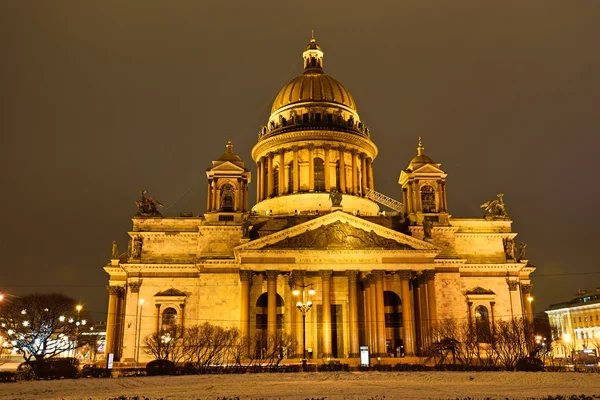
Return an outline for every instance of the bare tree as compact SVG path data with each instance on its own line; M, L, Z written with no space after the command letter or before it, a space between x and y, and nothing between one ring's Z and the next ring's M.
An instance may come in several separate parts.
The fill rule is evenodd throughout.
M512 318L514 319L502 320L497 321L495 329L495 349L498 354L499 363L507 370L513 370L518 360L528 355L527 350L526 327L527 321L522 318Z
M184 354L183 359L187 362L191 363L197 370L202 370L212 366L228 364L232 354L231 349L237 346L240 336L239 330L232 328L226 328L205 323L187 328L184 336L183 347Z
M32 360L41 361L75 349L83 343L80 337L87 324L86 313L77 307L76 300L59 293L50 293L48 294L33 294L19 298L14 298L9 301L5 300L1 309L1 318L3 322L0 326L2 336L6 338L9 345L22 355L26 361Z
M145 353L151 355L158 360L170 360L177 363L184 357L183 345L184 341L184 331L179 327L174 327L172 329L154 333L145 337L143 341L145 346Z

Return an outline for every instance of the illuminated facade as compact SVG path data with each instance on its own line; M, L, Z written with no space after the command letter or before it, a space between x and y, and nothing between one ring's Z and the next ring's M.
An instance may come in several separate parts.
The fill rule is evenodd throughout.
M564 302L550 305L549 309L545 311L548 315L553 337L555 344L554 348L557 357L569 357L575 352L586 350L600 350L600 287L596 291L591 293L585 290L581 290L571 300Z
M261 128L251 155L256 167L256 204L250 209L248 195L251 173L230 143L207 171L208 185L207 212L199 217L163 217L151 210L134 217L129 252L114 258L104 269L110 275L107 332L107 351L123 361L136 359L140 338L176 324L186 326L205 322L238 328L248 338L266 337L282 330L298 338L298 347L286 351L288 358L300 358L303 347L302 314L292 291L299 287L313 287L312 309L306 313L306 347L315 359L358 357L359 346L368 345L373 356L394 356L402 346L407 356L418 354L427 346L433 326L442 319L467 319L485 325L501 318L531 316L531 303L522 300L530 295L532 266L515 255L514 237L502 198L490 203L486 217L463 219L450 217L446 193L446 173L427 155L419 139L417 154L399 174L398 201L374 191L374 161L379 151L359 115L353 97L344 86L323 71L323 52L313 37L303 53L304 73L284 86L276 96L267 125ZM257 340L249 344L248 352L257 351L261 344ZM397 211L380 211L380 203Z

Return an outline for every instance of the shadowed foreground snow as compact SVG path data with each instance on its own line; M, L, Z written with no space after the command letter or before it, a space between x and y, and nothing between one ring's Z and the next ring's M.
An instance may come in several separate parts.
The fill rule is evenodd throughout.
M409 373L393 372L332 372L328 373L253 374L237 375L208 375L165 377L115 378L100 379L86 378L73 380L35 381L0 384L0 399L103 399L121 396L143 396L153 399L212 399L238 396L242 399L302 399L314 397L332 399L368 399L377 397L388 399L449 399L469 397L481 398L512 399L538 398L549 395L600 395L600 375L591 373L536 373L514 372L413 372Z

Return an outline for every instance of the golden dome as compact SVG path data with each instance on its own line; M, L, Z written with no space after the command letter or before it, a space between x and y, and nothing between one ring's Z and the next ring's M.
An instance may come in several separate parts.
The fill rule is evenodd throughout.
M239 166L244 167L244 162L238 155L233 152L233 145L231 139L229 139L226 145L226 152L221 155L217 160L213 161L213 167L217 165L223 164L225 162L231 162Z
M357 112L356 105L353 98L350 93L346 90L342 84L327 74L313 70L295 78L281 89L275 99L272 106L271 113L273 113L280 108L291 104L303 102L330 102L344 105Z

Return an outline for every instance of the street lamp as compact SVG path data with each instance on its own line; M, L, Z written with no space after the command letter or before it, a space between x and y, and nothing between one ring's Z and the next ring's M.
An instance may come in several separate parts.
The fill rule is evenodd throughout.
M298 296L302 293L302 301L297 301L296 306L302 314L303 328L303 352L302 367L305 372L307 364L306 349L306 316L307 312L311 309L312 303L307 297L305 289L309 287L308 294L311 296L315 294L315 290L313 289L312 284L308 285L295 285L297 286L293 291L294 296Z
M139 319L140 320L136 321L137 329L136 351L135 359L136 361L136 366L138 365L139 361L139 350L140 346L141 328L142 315L143 309L144 299L140 299L139 302Z

